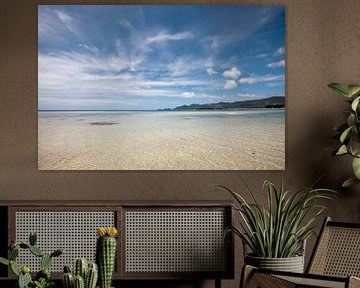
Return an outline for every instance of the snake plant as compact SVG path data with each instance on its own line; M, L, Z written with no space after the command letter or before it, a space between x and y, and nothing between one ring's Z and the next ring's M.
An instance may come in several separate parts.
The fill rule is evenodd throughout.
M332 89L342 96L346 97L347 101L351 107L347 114L347 118L346 122L340 124L334 127L334 131L338 134L336 135L339 140L340 144L334 152L334 155L344 155L349 154L352 158L352 167L354 176L346 180L342 185L344 187L348 187L354 184L360 183L360 109L359 105L360 99L360 85L346 85L339 83L332 83L327 86Z
M256 199L254 194L246 183L242 180L244 184L246 193L250 197L251 201L246 201L244 197L238 193L224 186L220 186L221 189L230 193L234 198L236 203L232 206L240 215L239 227L232 226L225 229L225 234L232 232L243 240L243 243L249 247L252 252L252 256L258 257L275 258L286 258L301 255L304 243L314 231L318 217L324 214L326 207L318 204L318 200L327 199L331 199L334 191L327 189L322 189L306 188L294 193L285 190L282 184L279 190L276 186L269 181L265 181L264 186L267 196L267 201L266 205L261 205Z

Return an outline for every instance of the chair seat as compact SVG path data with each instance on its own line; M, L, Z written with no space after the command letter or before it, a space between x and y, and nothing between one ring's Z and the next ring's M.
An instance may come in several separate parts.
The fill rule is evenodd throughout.
M304 286L309 287L307 286L316 287L337 288L345 288L347 279L345 278L344 277L341 281L337 281L334 279L321 279L313 277L314 278L308 278L309 275L305 275L306 278L299 277L293 276L280 276L280 275L276 277L278 277L285 280L293 283L296 284L296 287L302 287Z
M254 288L253 287L269 288L276 287L295 288L312 287L335 288L360 287L360 279L356 277L339 277L329 276L310 274L303 274L288 272L272 271L263 269L259 269L248 265L246 265L243 271L247 276L248 281L245 283L244 287ZM350 282L352 285L348 286Z

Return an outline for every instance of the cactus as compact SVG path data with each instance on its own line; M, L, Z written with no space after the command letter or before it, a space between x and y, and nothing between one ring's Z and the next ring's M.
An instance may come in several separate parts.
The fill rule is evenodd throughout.
M44 253L37 247L35 246L31 246L28 248L30 252L34 255L38 257L42 257Z
M11 269L13 273L17 276L19 276L19 275L21 271L19 267L17 266L15 261L13 260L12 259L9 263Z
M9 260L13 260L15 261L19 254L19 246L15 246L15 247L9 250L8 253Z
M37 237L36 233L32 232L31 232L29 236L29 243L31 246L35 246L37 241Z
M30 268L26 267L28 269L22 269L22 271L20 272L18 280L18 284L19 288L28 288L31 283L32 283L32 279L30 273L29 274L29 269ZM27 270L27 272L23 271L26 270Z
M55 250L55 251L51 253L51 257L57 257L64 253L64 250L62 249L59 249Z
M70 267L66 265L65 267L64 265L63 272L64 273L71 273L71 268Z
M7 259L2 257L0 257L0 263L6 265L7 267L10 263L11 262Z
M84 280L82 276L77 275L77 276L74 277L73 287L76 288L85 288L85 285Z
M43 277L43 279L47 279L47 280L49 279L51 274L49 270L47 269L49 268L45 268L41 270L35 275L35 280L40 281Z
M98 269L96 263L92 263L86 264L88 263L87 259L83 258L77 258L74 264L74 273L71 273L71 269L67 266L64 266L63 280L63 284L64 288L77 288L75 285L75 281L77 281L77 285L84 288L95 288L97 283L98 275ZM80 277L82 279L83 285L81 282Z
M41 258L41 264L40 262L41 269L45 269L45 268L49 269L52 261L52 258L50 254L46 253L45 252Z
M116 239L117 231L115 227L109 227L105 228L98 228L97 233L99 237L97 240L96 255L97 264L99 269L99 282L101 288L110 288L111 286L112 276L114 269L116 254Z
M85 288L95 288L96 286L97 281L98 277L98 267L96 263L89 263L87 273L86 271L85 284Z
M63 282L63 287L66 288L73 288L74 286L74 277L72 273L66 272L68 273L64 273L62 278Z
M86 273L88 267L88 263L86 258L79 258L75 261L74 272L75 276L80 276L84 279L85 279Z
M12 271L18 278L18 284L19 288L40 287L50 287L54 283L50 281L50 273L49 268L53 257L59 256L63 253L63 249L59 249L50 254L45 253L35 246L37 237L35 233L30 233L29 240L29 244L23 242L17 243L12 240L9 248L8 255L8 259L0 257L0 263L9 266ZM38 272L35 277L35 281L32 280L29 267L25 266L19 267L16 262L20 249L28 250L29 252L38 257L41 257L41 271Z

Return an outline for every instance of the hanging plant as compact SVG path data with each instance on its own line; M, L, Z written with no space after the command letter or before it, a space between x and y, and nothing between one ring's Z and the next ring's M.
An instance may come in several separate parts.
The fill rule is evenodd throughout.
M360 183L360 109L359 105L360 99L360 85L346 85L339 83L332 83L327 86L339 94L347 98L347 101L350 105L350 110L346 112L347 114L347 118L346 122L340 124L334 127L334 131L336 131L336 136L339 140L339 145L334 152L335 156L350 155L352 158L352 167L354 176L350 178L343 182L342 187L348 187L352 185Z

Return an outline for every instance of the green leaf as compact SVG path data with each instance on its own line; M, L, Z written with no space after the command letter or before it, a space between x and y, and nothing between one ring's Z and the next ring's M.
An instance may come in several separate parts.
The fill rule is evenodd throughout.
M350 136L350 140L348 145L351 147L351 154L355 157L360 157L360 139L357 134Z
M349 127L341 134L340 139L341 143L345 143L344 142L346 139L349 133L352 129L354 127L350 126L352 127Z
M360 85L348 85L347 87L348 93L349 91L350 96L353 96L360 92Z
M357 111L356 110L360 100L360 96L356 97L352 102L351 107L353 111Z
M348 90L347 86L340 83L332 83L327 86L343 96L350 98L351 96Z
M355 126L356 124L356 116L352 113L350 114L349 115L347 119L347 123L349 127L351 126Z
M360 180L360 158L354 157L352 164L352 166L354 173L356 177L356 178Z
M360 183L360 180L355 177L351 177L353 178L350 178L343 182L342 187L347 188L353 185L358 184Z
M338 155L343 155L348 153L348 149L347 149L346 145L342 145L338 150L336 154L336 155L340 156Z

